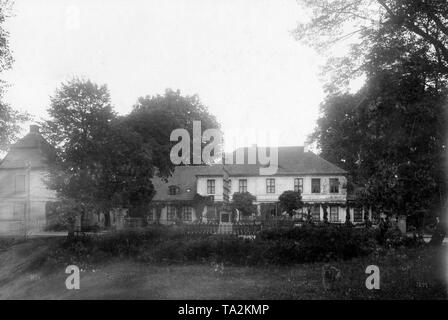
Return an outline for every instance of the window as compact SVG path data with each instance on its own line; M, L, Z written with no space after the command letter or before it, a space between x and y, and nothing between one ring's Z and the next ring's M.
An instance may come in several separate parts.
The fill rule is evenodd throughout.
M229 194L233 193L232 192L232 181L233 180L229 179L228 186L229 190Z
M312 179L312 193L320 193L320 179Z
M266 179L266 193L275 193L275 179L271 178L267 178L269 179Z
M362 209L358 207L359 208L354 208L354 218L353 216L354 220L352 221L357 222L362 222Z
M17 175L15 178L15 193L21 193L25 192L25 175Z
M297 192L303 193L303 179L301 178L295 178L294 181L294 191Z
M157 209L155 208L150 208L149 212L147 216L147 221L149 222L156 221L157 217Z
M175 194L179 193L179 188L175 186L169 186L169 195L177 195Z
M339 193L339 179L335 178L331 178L329 179L330 185L330 193Z
M330 206L330 222L338 222L339 220L338 207L336 206Z
M192 221L192 208L188 206L184 206L183 208L182 215L182 220L185 221Z
M215 180L207 180L207 194L215 194Z
M16 203L14 204L13 213L13 218L19 220L23 220L25 217L25 204L23 203Z
M176 218L176 208L173 206L168 206L167 209L167 220L170 221L174 221Z
M239 192L242 193L248 192L247 191L247 180L245 179L240 179L239 182Z
M314 205L312 208L312 216L313 220L318 221L320 220L320 205Z

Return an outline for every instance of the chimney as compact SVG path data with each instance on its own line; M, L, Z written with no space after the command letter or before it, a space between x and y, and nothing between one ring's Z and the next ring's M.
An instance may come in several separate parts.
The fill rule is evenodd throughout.
M39 134L40 133L39 130L39 126L37 125L30 125L30 133L35 133Z

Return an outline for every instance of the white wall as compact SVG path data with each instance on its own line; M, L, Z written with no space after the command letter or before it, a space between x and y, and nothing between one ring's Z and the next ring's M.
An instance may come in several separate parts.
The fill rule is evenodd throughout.
M303 201L308 202L318 201L319 202L325 201L344 202L346 201L346 189L341 188L346 182L346 178L343 176L336 176L290 175L292 176L238 177L231 177L231 193L238 192L239 190L239 179L247 179L247 188L249 192L257 197L257 202L271 202L278 201L278 197L285 191L294 190L294 178L303 178L303 190L302 197ZM222 201L223 187L223 178L218 176L214 177L198 177L197 186L197 192L202 195L207 195L207 179L215 179L215 201ZM330 193L329 182L329 178L338 178L340 182L339 189L339 193L336 194ZM321 193L317 194L311 192L311 178L321 178ZM273 178L275 179L275 193L266 193L266 179Z
M56 192L47 188L44 182L46 172L42 170L31 170L29 181L28 180L25 169L4 169L0 171L0 221L3 221L2 224L6 225L7 220L20 218L13 215L14 209L14 204L26 203L27 197L28 183L30 187L30 215L29 219L35 223L38 219L40 224L45 225L46 214L45 210L47 201L56 201ZM15 191L15 177L18 175L25 175L25 192L17 193Z

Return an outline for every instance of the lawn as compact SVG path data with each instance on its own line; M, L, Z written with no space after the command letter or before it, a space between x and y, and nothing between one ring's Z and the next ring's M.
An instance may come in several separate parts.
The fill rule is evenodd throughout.
M81 266L81 279L80 290L66 290L65 283L66 275L64 265L52 265L44 259L51 245L62 239L32 239L25 242L0 245L0 299L446 299L446 267L447 247L393 250L362 258L329 263L342 271L342 279L333 291L325 291L322 285L322 268L325 263L305 264L289 266L249 267L224 265L223 270L217 270L212 264L175 264L167 265L136 262L130 259L111 259L106 262ZM369 290L365 288L366 266L374 264L380 268L380 290Z

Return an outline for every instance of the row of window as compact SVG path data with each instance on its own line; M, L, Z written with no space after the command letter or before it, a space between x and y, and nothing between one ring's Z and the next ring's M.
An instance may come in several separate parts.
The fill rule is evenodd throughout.
M321 193L321 178L312 178L311 181L311 193ZM275 178L266 178L266 193L275 193ZM339 193L339 178L330 178L330 193ZM303 178L294 178L294 191L303 193ZM207 194L215 194L215 179L207 179ZM242 193L247 192L247 179L239 179L239 192ZM231 193L231 180L229 180L229 188Z
M336 206L330 206L329 215L329 219L331 222L335 222L339 221L339 208ZM320 220L320 207L319 205L315 205L311 207L311 215L314 221L315 220ZM295 211L300 215L304 213L303 207Z
M330 206L329 209L329 221L331 222L335 222L339 221L339 207L335 206ZM363 220L363 216L362 209L360 208L355 207L353 211L353 221L356 222L362 222ZM313 205L311 209L311 214L313 218L313 220L320 220L320 206L318 205ZM297 210L298 215L299 214L303 214L303 208L301 208Z
M339 206L329 206L329 222L339 222ZM181 211L181 219L184 221L192 221L192 207L184 206ZM167 220L172 221L176 220L177 214L177 208L173 206L167 206ZM320 220L320 205L315 205L311 207L311 215L314 221ZM362 222L362 210L359 208L354 208L353 221L356 222ZM21 205L16 207L18 208L14 207L14 214L18 216L23 215L24 209ZM300 208L296 211L298 215L302 215L305 213L303 208ZM153 215L150 215L150 220L154 219Z
M192 221L192 207L187 206L183 206L182 208L181 215L181 219L184 221ZM177 216L177 208L173 206L168 206L167 209L167 219L168 221L172 221L176 220Z

